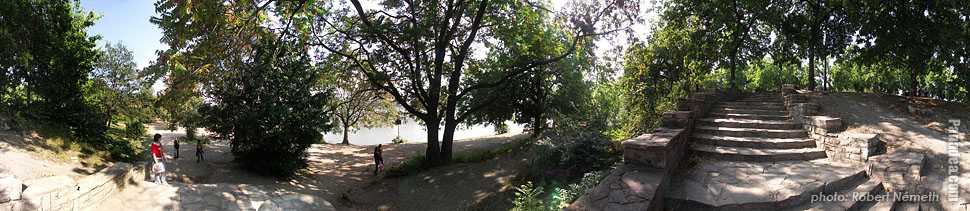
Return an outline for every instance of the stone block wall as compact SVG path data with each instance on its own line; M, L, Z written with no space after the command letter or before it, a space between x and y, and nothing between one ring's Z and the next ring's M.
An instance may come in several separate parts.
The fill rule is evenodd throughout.
M921 170L924 163L924 156L916 152L902 152L898 153L886 154L871 157L866 169L870 178L877 179L883 181L888 191L895 192L905 192L915 194L921 194L925 192L926 188L920 187L921 181Z
M850 166L861 168L866 168L868 163L872 156L884 153L883 147L885 146L877 137L877 135L873 134L844 133L836 134L827 133L823 135L816 133L812 137L816 140L817 145L824 149L829 160L832 161L852 165Z
M104 201L115 193L122 190L129 185L133 184L137 181L142 180L147 176L146 166L147 162L142 161L135 164L125 163L119 163L76 181L70 184L42 184L30 186L23 190L22 199L19 203L20 208L10 210L97 210L100 206L100 202Z
M848 164L852 166L862 168L866 167L870 157L885 152L882 148L886 145L878 139L877 135L873 134L863 134L842 132L845 128L841 119L827 116L818 116L819 105L810 101L806 96L796 92L791 84L782 87L785 105L788 109L793 121L800 123L808 133L809 137L816 141L816 146L825 150L827 157L831 161Z
M686 140L687 134L684 133L685 129L656 128L652 134L645 134L640 136L623 142L625 162L640 165L645 165L662 169L675 163L679 158L683 156L683 149L686 145Z

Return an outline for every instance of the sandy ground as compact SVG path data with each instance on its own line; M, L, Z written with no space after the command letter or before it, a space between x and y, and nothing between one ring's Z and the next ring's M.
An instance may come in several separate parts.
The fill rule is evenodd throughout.
M520 171L524 170L530 163L533 156L529 151L519 151L511 155L503 155L492 160L476 163L468 163L456 164L434 169L414 175L398 178L383 179L359 188L351 190L341 202L355 210L507 210L512 206L508 199L513 196L514 188L508 185Z
M364 199L353 201L352 197L344 198L345 194L356 188L374 188L373 184L380 184L382 178L373 174L372 150L377 145L359 145L315 144L308 150L310 167L307 171L288 181L278 181L273 178L256 175L242 170L232 162L228 141L218 140L206 147L205 160L201 162L196 162L194 146L182 145L179 159L174 159L174 147L172 141L177 136L184 136L184 130L169 131L162 125L150 125L149 134L163 134L163 144L168 160L169 181L191 183L231 183L255 185L272 190L296 192L319 196L334 203L339 209L382 208L406 209L395 206L409 202L409 197L430 195L444 198L456 192L441 192L437 190L450 187L437 185L449 183L434 183L435 174L445 175L443 180L465 180L469 177L455 177L459 175L478 175L480 180L466 180L489 188L475 189L455 189L464 194L469 193L483 199L492 196L485 192L502 188L498 183L503 184L514 171L507 168L492 168L467 171L468 164L459 164L433 170L422 174L432 180L427 182L432 189L423 190L424 185L418 179L407 184L423 187L401 198L396 195L383 195L382 200L390 203L374 204L363 204L358 201L379 201L370 199L368 194L346 194ZM517 133L458 140L455 143L455 153L463 153L495 148L528 137L529 134ZM399 163L414 155L423 154L426 147L425 143L385 144L385 164L389 166ZM375 191L365 190L352 193L369 193Z

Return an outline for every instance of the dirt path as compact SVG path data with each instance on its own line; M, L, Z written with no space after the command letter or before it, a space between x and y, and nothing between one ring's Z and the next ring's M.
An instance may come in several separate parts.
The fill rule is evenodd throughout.
M455 164L404 177L379 180L357 189L351 190L341 202L349 208L356 210L430 210L495 210L507 210L511 208L511 204L508 200L514 189L506 185L522 170L530 164L532 154L527 151L519 151L511 155L503 155L494 159L477 163L467 163Z
M375 145L350 145L316 144L308 149L310 166L307 171L288 181L277 181L273 178L256 175L242 170L232 162L232 158L227 141L216 141L206 147L205 160L197 163L194 154L194 146L181 146L179 159L174 159L172 140L177 136L184 136L184 130L171 131L164 129L162 125L152 125L149 129L149 134L163 134L163 144L168 160L169 181L182 183L229 184L249 184L272 191L293 192L315 195L332 202L340 209L354 208L354 203L341 203L343 194L354 188L361 187L371 184L381 178L372 174L373 168L372 151ZM517 134L507 134L459 140L455 142L455 153L463 153L495 148L502 145L526 138L529 134L521 133ZM426 143L406 143L402 144L385 144L385 163L389 166L397 164L417 154L423 154L426 147ZM499 168L488 167L488 171L498 176L482 177L486 179L506 178L510 173L504 172ZM460 164L430 171L431 172L456 170L460 174L464 174L462 168L468 166ZM473 191L486 189L465 189Z

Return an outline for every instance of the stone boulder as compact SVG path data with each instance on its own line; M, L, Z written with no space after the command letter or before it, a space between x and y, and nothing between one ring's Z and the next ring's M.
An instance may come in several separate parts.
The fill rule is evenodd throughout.
M258 211L270 211L293 210L313 210L336 211L336 208L329 202L321 198L315 196L303 194L288 194L271 198L263 202L258 209Z
M11 175L0 175L0 203L3 203L16 200L20 200L23 188L23 184L20 180L15 178Z

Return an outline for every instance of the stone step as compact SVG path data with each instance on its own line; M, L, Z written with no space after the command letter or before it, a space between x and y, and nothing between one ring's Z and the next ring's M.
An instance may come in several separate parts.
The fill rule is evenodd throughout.
M694 134L691 140L695 143L707 145L735 147L760 148L762 149L769 148L781 149L786 148L792 149L803 148L812 148L816 147L815 141L811 139L791 138L792 139L782 138L743 137L723 136L704 134Z
M780 98L742 98L734 100L734 102L754 102L773 103L783 103L783 100Z
M779 109L746 109L726 108L716 108L709 111L712 112L720 113L737 114L749 114L770 115L788 115L788 111Z
M697 155L703 157L711 157L716 160L737 161L769 162L776 161L803 160L810 160L821 159L826 157L824 150L815 148L781 149L765 149L741 147L715 146L713 145L693 144L690 148Z
M708 117L719 118L740 119L763 120L788 120L791 118L786 115L771 115L749 114L735 114L715 112L708 113Z
M727 119L707 118L702 119L698 119L697 123L702 126L734 127L741 128L750 128L773 129L800 129L802 125L794 122L786 121L759 120L741 119Z
M868 208L863 208L860 210L879 211L891 211L893 207L896 202L893 200L883 200L878 202L872 206Z
M665 210L781 210L790 208L811 202L811 196L819 193L830 194L842 189L851 188L866 180L865 170L841 165L833 165L824 159L807 161L748 162L719 160L700 160L695 166L678 177L678 181L673 182L665 195Z
M899 201L899 202L894 203L892 208L891 211L920 211L925 209L921 209L920 203L916 202Z
M832 196L831 200L828 198L822 199L814 203L810 203L786 210L793 211L807 210L818 211L838 210L855 211L860 210L864 208L869 207L877 203L877 201L870 201L863 197L871 195L881 194L885 192L884 188L881 182L869 179L854 187L839 190L832 194L825 196Z
M753 105L734 105L719 104L712 106L712 109L736 109L757 110L772 110L787 111L787 109L783 106L775 106Z
M780 102L721 102L721 105L738 106L738 105L743 106L767 106L784 107L784 103Z
M755 137L778 138L800 138L807 137L807 131L800 129L770 129L748 128L725 127L707 126L697 126L694 132L705 134L719 135L741 137Z
M771 95L748 95L742 96L736 99L758 98L779 98L777 99L783 98L783 96L779 94L773 94Z

